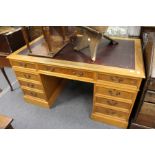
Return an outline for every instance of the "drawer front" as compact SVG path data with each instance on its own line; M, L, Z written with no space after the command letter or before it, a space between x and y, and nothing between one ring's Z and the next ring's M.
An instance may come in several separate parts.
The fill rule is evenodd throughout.
M120 98L129 99L133 101L135 98L135 93L128 92L120 90L108 88L102 87L98 87L97 85L96 89L96 93L105 95L112 96Z
M155 103L155 92L153 91L147 91L145 95L144 101L149 102Z
M37 98L44 99L46 100L45 94L37 92L31 91L24 89L23 88L24 95L26 95Z
M35 67L36 69L35 64L26 62L18 61L13 61L11 62L13 67L14 66L20 67L27 68L35 69Z
M129 114L121 111L117 111L112 109L102 107L96 106L94 108L94 112L98 112L99 113L108 115L116 117L122 118L127 120L129 118Z
M76 70L67 68L62 68L55 66L51 66L39 65L39 69L45 71L53 72L58 73L69 75L76 76L77 77L93 79L94 77L92 72L84 71L80 70Z
M115 75L102 74L98 74L97 79L97 80L101 80L111 82L123 84L126 84L135 86L139 87L139 84L137 79L132 79L124 77L122 77Z
M41 90L43 89L41 85L32 83L19 80L19 81L21 85L21 86L25 86L31 88Z
M155 79L151 79L148 86L148 89L151 90L155 91Z
M39 79L38 75L37 75L26 73L16 71L15 74L16 72L17 77L20 77L26 79L32 80L39 81Z
M95 97L96 102L102 104L113 106L126 109L130 110L131 108L131 104L127 103L114 100L108 99L101 97Z

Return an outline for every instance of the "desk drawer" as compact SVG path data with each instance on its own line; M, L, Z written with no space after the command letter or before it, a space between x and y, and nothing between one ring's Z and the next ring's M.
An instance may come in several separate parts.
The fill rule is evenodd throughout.
M103 87L96 86L96 92L97 94L101 94L105 95L112 96L120 98L128 99L134 101L137 93L135 92L136 93L130 92L119 90L114 88L114 89L107 87L101 86Z
M113 110L114 109L104 108L106 107L95 106L94 108L94 112L95 112L108 115L120 118L126 119L126 121L129 117L129 114L125 112Z
M111 82L123 84L126 84L135 86L139 87L139 83L138 79L132 79L127 77L123 77L115 75L110 74L112 75L104 74L98 74L97 76L97 80L101 80Z
M11 61L12 66L22 67L25 68L36 69L36 68L35 64L26 62L18 61Z
M51 66L39 65L39 69L45 71L57 73L63 74L76 76L77 77L85 78L94 79L94 75L93 77L94 74L91 72L80 70L76 70L67 68L63 68L55 66Z
M46 97L44 93L31 91L29 90L23 89L24 95L25 95L37 98L44 99L46 100Z
M19 81L21 85L21 86L25 86L31 88L40 90L44 89L42 87L42 85L28 82L20 80Z
M39 81L39 79L38 75L26 73L17 71L15 72L18 78L19 77L26 79L32 80Z
M96 96L95 99L96 103L98 103L112 106L126 109L130 110L131 108L131 104L129 103L124 102L120 101L119 101L108 99L101 97Z

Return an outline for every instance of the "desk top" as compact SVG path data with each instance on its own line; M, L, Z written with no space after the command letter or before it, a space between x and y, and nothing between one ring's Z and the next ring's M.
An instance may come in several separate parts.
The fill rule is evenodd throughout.
M46 58L42 57L30 56L28 54L28 50L26 46L23 47L9 56L8 58L11 59L21 60L47 64L63 66L75 68L79 68L83 69L96 71L100 72L104 72L129 76L136 77L144 78L145 76L143 63L141 47L141 43L139 39L119 38L113 38L115 39L120 43L117 45L108 45L108 41L107 40L103 40L100 44L98 48L96 59L95 63L91 61L89 50L88 48L80 52L73 50L73 48L70 43L65 47L53 58ZM31 50L37 53L37 51L48 52L48 50L45 42L42 36L31 42Z

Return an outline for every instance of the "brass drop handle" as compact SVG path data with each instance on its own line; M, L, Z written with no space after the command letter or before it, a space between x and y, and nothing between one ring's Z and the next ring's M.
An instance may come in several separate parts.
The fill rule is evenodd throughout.
M116 92L116 96L120 96L121 93L120 92Z
M76 72L75 71L72 72L75 76Z
M83 72L79 72L78 75L79 76L83 76L85 74Z
M136 85L137 83L137 81L135 80L131 80L131 84Z
M47 66L44 68L48 71L50 71L50 68L51 67Z
M113 96L113 95L118 96L122 94L118 91L114 90L109 90L109 92L108 90L109 94Z
M116 114L116 112L112 110L108 110L108 113L112 115Z
M34 88L34 84L31 84L31 87Z
M48 66L46 68L47 71L54 71L56 69L54 67Z
M110 105L114 105L113 106L117 104L115 101L108 101L106 102Z
M35 97L37 96L37 93L31 92L30 93L31 95Z
M108 91L110 95L113 95L113 91L111 90Z
M84 73L83 72L79 72L73 71L72 73L77 76L83 76Z
M24 77L30 79L31 77L31 75L24 74Z
M21 63L18 64L23 67L27 67L27 64L21 62Z
M55 68L53 67L51 67L50 71L55 71Z
M33 88L34 88L34 84L32 84L28 83L27 86Z
M119 82L117 83L123 82L123 79L118 77L112 76L111 79L113 82Z

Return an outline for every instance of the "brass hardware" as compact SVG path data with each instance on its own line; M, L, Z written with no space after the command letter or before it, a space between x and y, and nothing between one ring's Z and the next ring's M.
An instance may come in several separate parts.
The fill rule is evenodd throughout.
M54 71L55 69L55 68L50 66L46 66L46 70L50 71Z
M55 71L55 68L53 67L49 70L54 71Z
M110 90L108 91L110 95L115 96L113 95L118 96L121 94L121 93L115 90Z
M79 76L83 76L85 74L83 72L79 72L78 75Z
M30 79L32 77L30 75L24 74L24 77Z
M30 93L31 95L35 97L37 97L37 93L31 92Z
M49 66L48 66L46 66L46 70L48 70L49 72L50 68Z
M119 96L120 94L120 92L116 92L116 96Z
M81 76L79 77L83 76L84 73L83 72L79 72L73 71L72 73L77 76Z
M110 95L113 95L112 90L110 90L108 91Z
M106 102L110 105L114 105L113 106L117 104L115 101L108 101Z
M33 88L34 88L34 84L32 84L28 83L27 86Z
M111 76L111 80L114 82L119 82L117 83L123 82L123 79L118 77L113 76L112 78Z
M18 64L23 67L27 67L27 64L21 62L21 63Z
M113 115L116 114L114 111L109 109L108 112L108 113Z
M71 72L75 75L76 75L76 72L75 71Z

